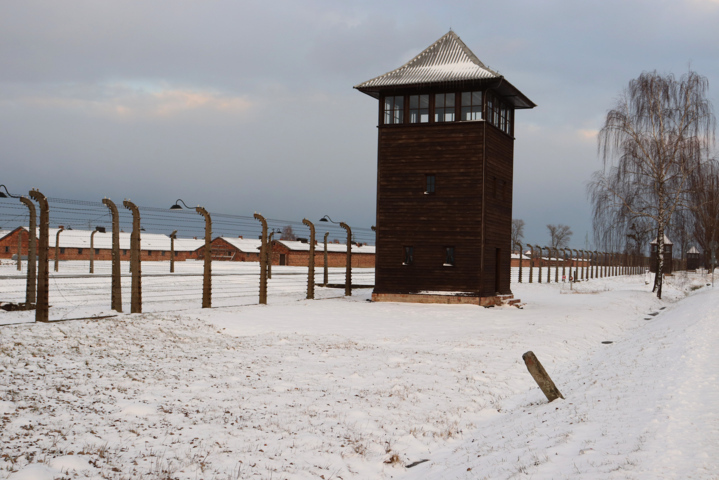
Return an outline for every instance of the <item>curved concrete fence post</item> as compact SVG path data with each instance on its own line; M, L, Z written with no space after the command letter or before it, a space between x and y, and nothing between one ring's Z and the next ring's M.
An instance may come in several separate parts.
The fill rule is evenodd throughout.
M59 271L59 258L60 248L59 244L60 234L65 229L61 226L60 226L57 232L56 237L56 243L54 253L54 271L57 272Z
M533 275L534 255L534 249L532 245L528 244L527 245L530 250L529 274L529 283L531 284L533 281Z
M28 195L39 204L40 210L38 253L37 291L36 312L36 321L45 322L49 322L49 261L48 257L49 241L49 206L46 198L42 193L37 190L31 190Z
M328 283L328 247L327 247L329 231L324 234L324 257L323 286L327 287Z
M19 200L29 208L29 236L28 245L27 268L26 301L26 309L30 309L36 302L37 263L37 243L36 239L37 231L37 219L35 206L29 198L22 196Z
M174 273L175 269L175 252L174 243L176 238L177 230L174 230L170 235L170 273Z
M346 230L347 234L347 238L346 245L347 243L346 264L345 289L345 296L352 296L351 285L352 280L351 277L351 239L352 235L350 226L343 222L339 222L341 227Z
M119 235L120 231L119 224L119 213L115 204L108 198L103 198L102 203L107 206L110 211L112 220L112 265L111 269L112 273L111 288L111 308L118 312L122 312L121 289L121 265L119 243Z
M131 235L131 243L130 247L131 259L130 258L132 275L131 282L131 313L142 313L141 269L141 242L140 231L141 227L140 220L140 213L138 208L135 204L128 200L124 200L122 205L132 213L133 221L133 227Z
M523 254L522 250L523 250L521 243L515 243L515 246L519 247L519 264L518 279L518 283L522 283L522 270Z
M266 305L267 303L267 251L268 229L266 220L262 215L255 213L254 218L261 222L262 228L261 240L260 261L260 280L259 303Z
M211 271L211 265L212 261L211 252L211 246L212 226L210 214L201 206L197 206L195 210L199 214L203 216L205 221L205 235L203 281L203 291L202 308L211 308L212 300Z
M308 267L308 274L307 299L314 299L315 271L315 228L312 222L305 218L301 222L310 228Z

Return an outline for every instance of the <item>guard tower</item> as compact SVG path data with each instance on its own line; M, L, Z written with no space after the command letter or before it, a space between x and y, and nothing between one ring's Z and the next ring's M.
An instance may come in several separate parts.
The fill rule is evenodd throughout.
M699 251L693 246L686 252L686 269L694 271L702 267L701 255Z
M515 110L533 108L537 106L501 75L485 66L452 30L400 68L355 86L358 90L379 100L378 124L377 236L375 290L372 299L382 301L493 304L502 296L511 296L510 277L514 126Z
M664 237L664 263L663 274L673 274L673 244L665 234ZM658 264L659 260L658 253L658 237L650 243L651 260L650 263L650 272L655 273L658 271Z

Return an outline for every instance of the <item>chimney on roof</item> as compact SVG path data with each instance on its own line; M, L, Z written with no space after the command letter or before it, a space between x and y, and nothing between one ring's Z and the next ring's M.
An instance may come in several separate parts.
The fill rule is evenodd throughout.
M198 240L197 239L196 235L194 238L193 236L194 240Z
M241 235L238 236L239 239L243 239L243 236Z

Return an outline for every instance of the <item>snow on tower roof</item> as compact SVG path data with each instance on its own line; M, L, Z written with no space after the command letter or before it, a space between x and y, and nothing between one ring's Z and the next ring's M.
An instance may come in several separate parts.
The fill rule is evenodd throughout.
M406 86L421 86L452 83L457 82L482 82L486 81L517 108L534 108L536 105L513 86L500 74L490 69L474 55L472 51L465 45L456 33L451 30L408 62L396 69L357 85L353 88L379 99L379 90Z
M696 249L697 248L693 246L686 252L689 254L697 254L701 253Z
M664 245L673 245L673 244L668 238L665 233L664 238ZM651 245L656 245L658 242L658 238L655 238L651 243Z

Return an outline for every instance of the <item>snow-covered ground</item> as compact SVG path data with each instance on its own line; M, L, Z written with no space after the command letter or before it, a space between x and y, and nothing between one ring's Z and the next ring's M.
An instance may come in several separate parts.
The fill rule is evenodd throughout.
M269 306L252 305L203 310L189 304L186 310L44 324L23 324L0 326L0 478L24 479L79 478L235 479L504 478L717 478L719 466L719 385L717 381L719 288L706 287L706 277L678 275L668 278L663 301L654 298L643 276L603 278L577 284L513 284L514 294L525 302L525 308L369 303L370 290L356 291L353 297L306 301L298 294L270 297ZM548 404L524 366L521 355L533 350L566 398ZM24 312L2 312L0 322L14 323Z

